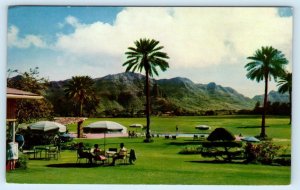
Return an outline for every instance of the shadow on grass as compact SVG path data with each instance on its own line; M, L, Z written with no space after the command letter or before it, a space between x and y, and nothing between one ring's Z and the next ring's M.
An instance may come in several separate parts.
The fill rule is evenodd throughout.
M195 161L186 161L184 162L199 163L214 164L240 164L244 165L247 164L243 161L230 161L232 162L221 160L199 160Z
M201 145L203 141L194 140L194 142L192 139L191 141L177 142L170 142L167 144L179 146L190 145Z
M52 164L46 165L47 167L58 168L87 168L104 167L111 167L122 166L133 165L128 163L123 163L117 164L114 166L112 166L108 164L84 164L78 163L80 164L74 163L62 163L60 164Z
M261 128L261 126L241 126L236 128L242 128L246 129L251 128ZM268 127L270 126L266 126L264 127Z

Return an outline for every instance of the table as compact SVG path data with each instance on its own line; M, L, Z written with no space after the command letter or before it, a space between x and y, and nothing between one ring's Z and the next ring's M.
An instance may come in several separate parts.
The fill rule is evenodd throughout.
M38 154L39 154L39 158L42 159L42 158L46 159L47 158L47 154L49 149L49 147L45 146L35 146L34 149L34 159L38 158ZM42 157L42 152L44 152L44 157Z
M113 158L117 153L116 151L106 151L107 162L109 163L109 158Z

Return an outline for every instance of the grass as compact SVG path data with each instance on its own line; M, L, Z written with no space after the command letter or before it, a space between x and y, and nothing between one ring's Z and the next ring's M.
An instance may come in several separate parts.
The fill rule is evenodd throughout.
M186 155L178 154L178 152L187 146L188 138L179 138L175 140L160 138L154 138L154 143L143 143L143 138L107 138L107 147L118 147L120 142L124 142L128 149L135 148L137 159L135 165L100 166L90 167L86 167L85 164L76 165L76 152L67 150L61 152L61 157L57 160L28 160L28 169L24 170L18 170L7 172L7 182L16 183L84 184L187 184L244 185L286 185L290 183L290 178L291 168L286 166L271 166L251 164L231 163L215 163L206 158L201 158L199 154ZM152 117L151 123L152 131L164 133L175 133L175 126L179 125L179 132L199 132L194 127L198 124L206 124L214 127L225 127L235 134L252 135L258 135L261 129L256 127L260 125L260 117L254 116L230 116L222 117L215 116L211 117L168 117L164 118L156 117ZM267 134L275 139L282 139L274 142L284 147L285 151L290 152L290 127L288 124L288 118L282 117L269 117L267 120ZM144 118L113 118L109 120L115 121L127 126L133 123L139 123L144 124ZM99 143L102 148L103 139L83 139L82 141L91 144ZM76 125L69 127L69 131L76 131ZM85 123L86 124L100 119L88 119Z

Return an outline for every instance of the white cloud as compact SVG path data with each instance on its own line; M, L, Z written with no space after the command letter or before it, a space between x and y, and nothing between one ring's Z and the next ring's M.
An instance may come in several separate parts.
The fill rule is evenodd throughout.
M101 22L97 22L90 24L79 23L78 19L69 15L64 21L75 28L74 33L59 36L56 45L59 50L79 56L95 55L102 59L108 59L116 56L125 60L124 54L128 46L132 46L134 41L142 37L153 38L160 41L161 45L165 46L165 51L169 54L171 67L196 67L200 68L209 65L215 65L222 64L224 60L229 60L232 64L239 63L239 57L246 57L252 55L256 50L262 46L270 45L282 51L291 62L292 24L292 17L278 17L276 8L178 8L155 8L135 7L125 9L119 13L113 25Z
M27 35L23 37L24 38L19 37L19 29L15 26L13 25L9 27L8 32L8 47L27 48L34 46L40 48L46 48L47 46L46 44L40 36L32 35Z
M262 46L272 46L282 51L291 63L292 59L292 17L278 17L276 8L220 8L212 7L208 8L194 7L179 8L141 7L133 7L122 10L117 16L113 24L98 21L90 24L80 22L78 18L70 15L62 20L58 25L62 32L67 27L73 27L73 32L55 34L57 39L51 44L46 44L41 37L30 35L20 37L18 27L10 26L8 34L8 43L9 47L27 48L33 46L42 48L47 47L52 50L56 50L56 59L41 61L39 66L50 65L45 72L52 80L69 78L78 74L99 77L109 74L121 72L125 70L122 65L126 58L124 53L128 47L134 45L134 41L144 37L159 40L170 57L170 71L159 74L163 78L168 77L185 76L198 83L216 82L225 86L231 86L240 92L250 96L263 93L263 83L258 84L245 78L246 72L244 66L247 62L246 57L250 56ZM271 82L270 89L276 89L275 83ZM54 66L60 68L53 71L49 68ZM290 63L288 69L292 70Z

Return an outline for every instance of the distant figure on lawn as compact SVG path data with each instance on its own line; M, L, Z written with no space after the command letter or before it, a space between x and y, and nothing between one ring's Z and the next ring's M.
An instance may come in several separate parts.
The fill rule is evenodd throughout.
M113 157L113 163L112 161L111 165L115 165L115 161L118 159L122 159L126 156L127 152L127 150L124 145L124 143L120 143L120 149L118 153Z

